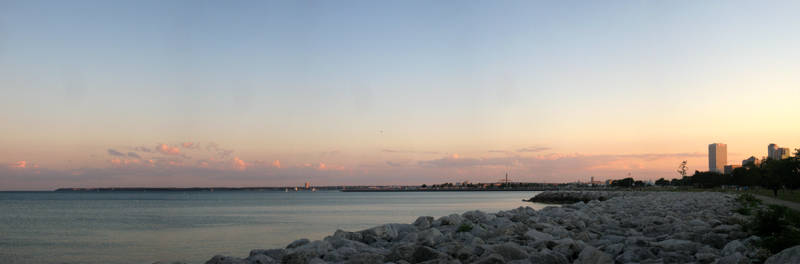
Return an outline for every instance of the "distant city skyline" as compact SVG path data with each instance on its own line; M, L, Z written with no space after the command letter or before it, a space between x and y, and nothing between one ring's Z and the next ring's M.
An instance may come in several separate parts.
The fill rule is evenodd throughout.
M509 171L513 181L555 183L632 177L643 180L677 177L676 166L687 159L689 172L708 169L706 146L711 142L728 143L727 161L767 156L764 145L773 142L791 149L800 146L800 109L795 106L800 99L800 35L793 32L800 27L800 1L672 1L668 2L602 1L396 1L238 1L234 3L186 1L76 1L0 1L0 190L37 190L74 187L302 186L307 180L317 185L374 185L496 181Z

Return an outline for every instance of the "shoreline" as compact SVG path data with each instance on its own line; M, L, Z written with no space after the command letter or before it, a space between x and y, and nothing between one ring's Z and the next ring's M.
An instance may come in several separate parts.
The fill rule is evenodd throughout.
M206 264L329 263L536 263L613 263L617 262L688 263L735 263L766 260L769 255L756 246L761 238L747 234L741 224L749 218L733 211L737 206L733 195L716 192L626 192L612 195L604 201L594 200L544 208L540 210L524 207L493 213L474 211L440 217L422 216L410 224L386 224L355 232L339 230L321 240L298 239L284 248L252 250L247 257L242 258L217 255L210 259ZM565 196L584 200L592 192L571 192ZM539 195L552 195L560 192L544 192Z

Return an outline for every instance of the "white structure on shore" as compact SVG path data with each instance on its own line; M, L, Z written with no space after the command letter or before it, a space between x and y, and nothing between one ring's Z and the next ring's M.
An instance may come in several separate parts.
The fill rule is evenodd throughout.
M709 161L709 171L722 173L723 169L727 162L727 145L722 143L713 143L709 145L709 155L708 153Z

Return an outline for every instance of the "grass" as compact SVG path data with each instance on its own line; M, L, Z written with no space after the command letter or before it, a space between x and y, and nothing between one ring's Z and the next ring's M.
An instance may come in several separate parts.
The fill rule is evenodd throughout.
M754 214L753 220L742 224L748 232L758 235L763 239L760 243L760 246L768 250L774 255L784 249L800 244L800 212L792 210L784 206L776 205L769 205L765 207L760 206L761 201L751 194L745 193L738 196L735 200L741 205L735 211L744 215L750 215Z
M778 190L778 197L773 197L773 191L768 189L763 189L759 188L757 189L753 189L746 192L756 194L787 201L798 203L800 203L800 190L791 191L787 190Z
M473 228L473 226L469 224L465 223L463 224L461 224L458 229L457 232L470 232Z

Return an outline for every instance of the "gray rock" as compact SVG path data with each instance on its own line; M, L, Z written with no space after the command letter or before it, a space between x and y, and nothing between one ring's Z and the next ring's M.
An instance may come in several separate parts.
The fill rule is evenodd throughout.
M434 220L434 218L430 216L419 216L413 224L415 226L419 229L421 230L425 229L430 228L432 223Z
M701 245L697 243L691 241L675 239L669 239L659 242L650 243L651 245L659 247L667 251L677 251L686 253L693 254L697 252Z
M416 233L417 238L416 243L427 246L433 246L442 241L444 235L436 228L430 228Z
M511 242L507 242L493 247L492 250L496 253L500 255L506 260L512 260L527 259L529 256L520 246L515 243Z
M432 248L425 246L417 246L414 251L411 263L417 263L437 259L443 258L445 259L449 257L447 255Z
M411 243L406 244L401 244L396 246L392 248L391 253L387 256L386 261L395 261L404 260L410 262L414 262L414 254L417 246Z
M768 258L763 264L770 264L793 263L800 263L800 245L796 246L785 249L778 253Z
M525 237L529 239L538 240L553 240L553 236L549 234L537 231L538 230L530 230L525 233Z
M717 259L716 264L749 264L750 260L740 253L738 252L733 253L733 254L725 256L721 258Z
M738 240L733 240L725 245L721 252L722 255L725 256L733 255L735 253L741 253L747 251L746 247L743 243Z
M507 262L505 260L501 255L497 254L489 254L488 256L482 257L475 262L477 264L503 264Z
M273 259L277 260L281 260L287 253L288 252L284 249L256 249L251 251L249 255L251 257L258 255L265 255Z
M277 264L281 262L279 261L266 255L260 254L256 254L258 255L253 255L247 258L246 262L250 264Z
M717 254L707 253L696 253L695 255L695 259L696 259L698 263L705 264L711 263L715 261L719 256L715 255Z
M287 249L296 248L307 244L311 242L308 239L304 238L300 239L299 239L292 242L288 245L286 247Z
M384 256L379 254L371 253L359 253L351 256L349 258L345 263L348 264L380 264L384 263Z
M567 264L570 262L564 256L558 253L553 252L549 250L545 249L545 250L539 252L531 253L529 260L533 263L540 264L538 263L545 264Z
M590 246L586 246L580 253L577 259L572 263L577 264L613 264L614 262L611 256L595 248Z
M244 260L239 258L224 256L220 255L216 255L206 262L204 263L209 264L247 264L247 261Z

